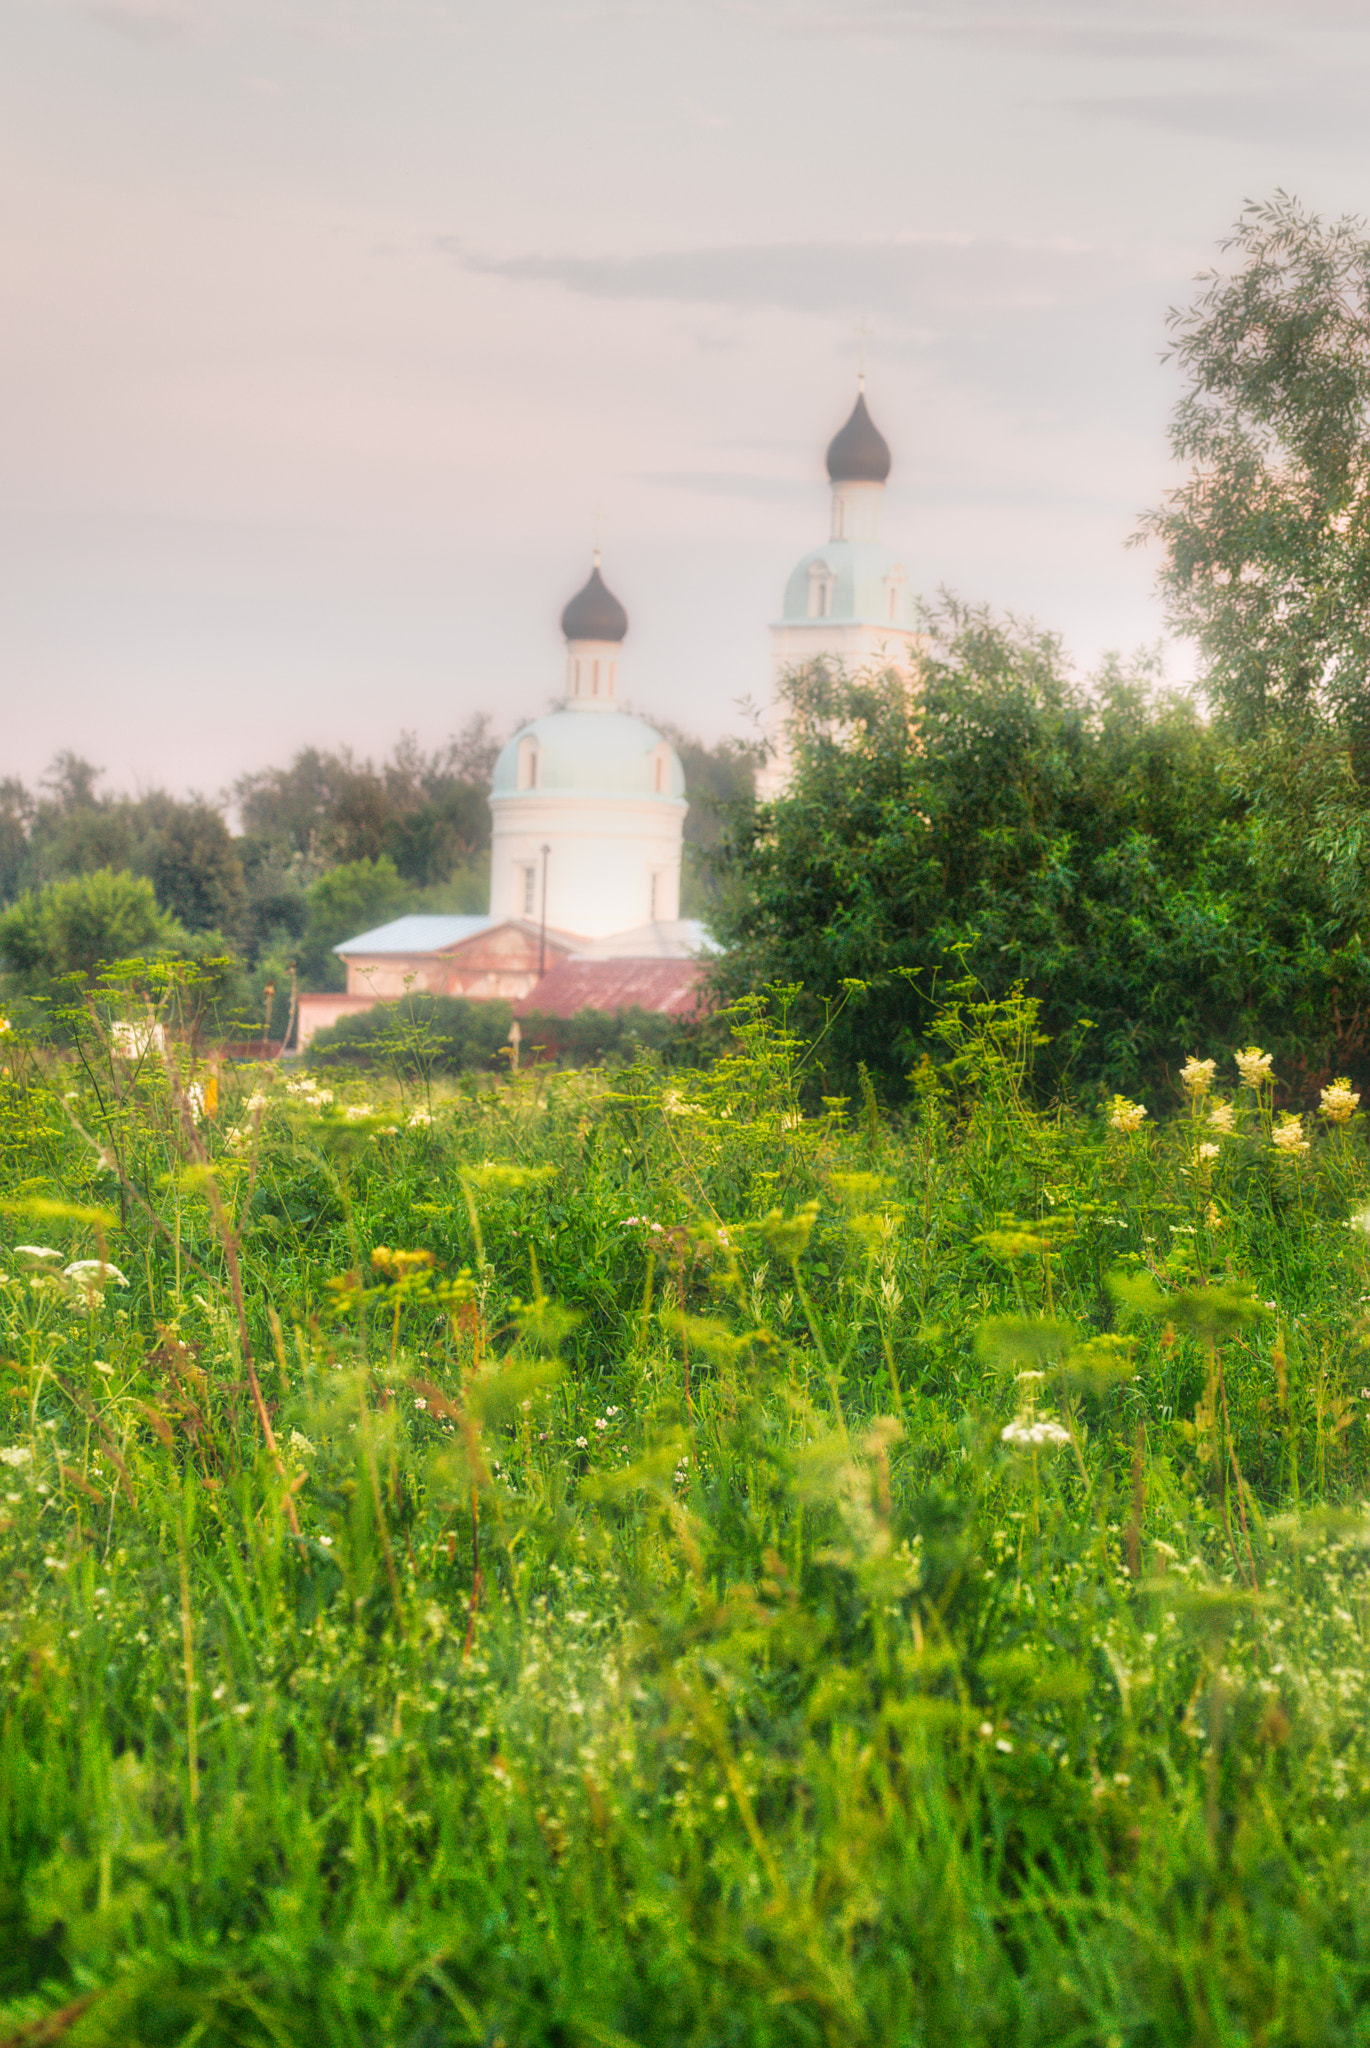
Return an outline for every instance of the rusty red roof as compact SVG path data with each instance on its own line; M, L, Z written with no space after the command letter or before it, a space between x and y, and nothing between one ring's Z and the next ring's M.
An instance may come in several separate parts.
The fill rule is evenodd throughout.
M585 1010L612 1012L633 1009L674 1016L691 1016L699 1007L707 969L700 961L651 958L598 959L571 958L559 962L514 1007L516 1017L536 1013L567 1018Z

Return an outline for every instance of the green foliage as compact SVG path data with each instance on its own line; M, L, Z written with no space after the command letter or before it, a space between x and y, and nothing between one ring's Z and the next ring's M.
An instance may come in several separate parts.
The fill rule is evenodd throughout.
M948 602L933 619L916 698L895 675L848 678L820 667L791 677L796 766L785 797L737 818L730 856L737 892L721 904L715 930L731 949L719 972L724 991L802 980L813 999L834 997L852 977L870 985L824 1042L829 1092L855 1092L861 1063L897 1094L924 1051L939 999L968 973L992 1001L1021 988L1035 1001L1053 1048L1038 1065L1038 1084L1108 1090L1155 1086L1179 1045L1236 1045L1253 1036L1274 1047L1286 1078L1323 1076L1362 1061L1370 966L1363 944L1364 862L1343 831L1345 784L1285 759L1275 775L1250 751L1235 757L1185 700L1155 694L1146 665L1130 672L1112 662L1085 688L1048 634Z
M73 974L90 983L103 965L142 956L166 956L183 947L186 937L171 917L160 909L152 884L146 879L103 869L27 893L0 916L0 955L28 994L50 995L58 984Z
M311 1068L380 1068L408 1078L492 1069L506 1045L513 1015L510 1003L416 994L341 1019L334 1025L314 1034L307 1057Z
M576 1066L609 1064L632 1059L647 1051L674 1065L694 1058L700 1034L691 1024L679 1018L634 1008L611 1012L586 1009L564 1018L531 1011L521 1019L522 1058L548 1056Z
M1326 223L1280 192L1270 203L1248 206L1221 248L1233 267L1204 276L1205 289L1192 307L1172 315L1172 356L1189 381L1170 430L1174 456L1193 473L1143 524L1141 537L1159 540L1166 554L1161 578L1175 628L1195 638L1205 662L1205 687L1240 732L1257 734L1267 725L1330 725L1351 748L1362 784L1370 771L1370 455L1370 245L1363 221L1348 217Z
M323 988L345 987L346 971L331 950L338 943L372 929L398 915L409 893L389 855L346 862L321 874L308 891L308 921L299 965L308 985Z
M1370 1965L1360 1846L1370 1830L1370 1737L1360 1616L1370 1591L1364 1296L1370 1291L1370 1155L1356 1106L1298 1150L1275 1142L1264 1081L1214 1122L1203 1076L1180 1113L1131 1130L1034 1108L1026 1080L1031 1008L956 998L908 1124L803 1098L820 1051L795 1031L795 991L741 1006L724 1056L695 1074L512 1073L500 1085L358 1099L307 1074L205 1072L184 1035L155 1044L144 1008L50 1064L10 1032L0 1082L0 1663L0 2037L108 2048L251 2048L282 2041L862 2048L1246 2040L1358 2043Z

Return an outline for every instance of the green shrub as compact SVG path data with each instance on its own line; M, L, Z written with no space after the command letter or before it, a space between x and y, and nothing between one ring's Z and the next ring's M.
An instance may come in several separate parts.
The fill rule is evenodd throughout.
M426 1072L446 1074L493 1067L506 1046L514 1012L507 1001L480 1001L415 993L342 1019L314 1035L307 1055L310 1067L380 1068L409 1076Z

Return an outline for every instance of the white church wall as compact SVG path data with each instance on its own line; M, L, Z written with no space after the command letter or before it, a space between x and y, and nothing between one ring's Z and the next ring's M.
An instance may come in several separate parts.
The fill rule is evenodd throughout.
M649 923L677 920L679 913L682 834L687 801L664 796L632 798L528 791L492 798L491 917L542 920L543 846L548 846L546 921L551 928L596 939Z

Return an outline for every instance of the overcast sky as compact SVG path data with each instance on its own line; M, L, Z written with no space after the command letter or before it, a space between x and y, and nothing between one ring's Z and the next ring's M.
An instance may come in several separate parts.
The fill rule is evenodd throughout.
M1274 5L803 0L0 0L0 773L34 778L66 746L104 766L111 785L219 788L307 742L386 752L405 727L433 744L482 708L503 724L542 707L560 683L559 608L585 576L598 514L606 576L631 613L623 681L637 708L711 736L743 726L738 700L765 693L769 625L794 558L827 536L823 446L850 408L864 317L872 412L895 450L883 529L926 594L942 584L1057 627L1083 662L1160 637L1153 561L1124 541L1167 484L1165 310L1185 301L1243 202L1283 187L1326 214L1370 206L1370 0Z

